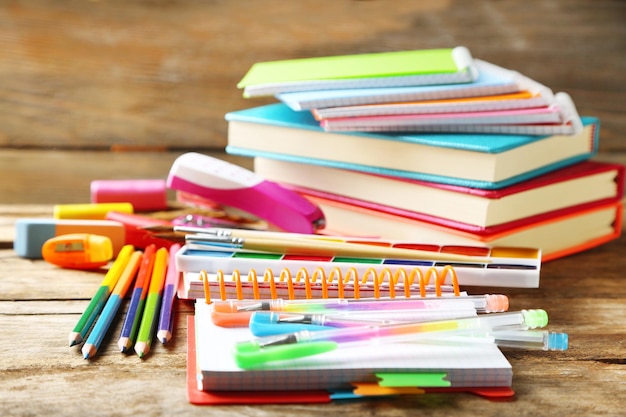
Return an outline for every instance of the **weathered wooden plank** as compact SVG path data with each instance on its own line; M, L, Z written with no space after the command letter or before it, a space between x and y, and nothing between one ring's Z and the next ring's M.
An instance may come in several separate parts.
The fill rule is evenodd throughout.
M606 149L623 148L621 137L626 130L626 122L613 111L626 101L624 63L626 31L623 21L626 5L618 0L588 1L584 0L544 1L529 6L516 0L500 1L395 1L392 8L384 2L333 2L322 7L314 0L303 0L287 6L280 0L237 2L157 1L147 2L19 1L0 5L0 112L3 118L0 128L0 146L17 147L109 148L113 144L223 149L226 142L226 125L223 116L228 111L272 101L268 99L244 100L235 84L255 61L391 50L429 48L465 44L476 56L520 71L556 89L570 92L583 113L603 116L605 136L602 146Z

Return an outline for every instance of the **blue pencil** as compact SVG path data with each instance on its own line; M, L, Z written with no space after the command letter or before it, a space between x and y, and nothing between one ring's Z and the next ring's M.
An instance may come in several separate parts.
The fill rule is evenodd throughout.
M172 338L173 332L173 309L176 293L178 287L180 274L176 267L175 256L181 246L179 244L175 244L170 247L169 252L170 260L169 260L167 273L160 313L157 335L158 340L162 343L166 343Z
M144 253L130 301L118 342L118 346L123 353L129 352L134 344L137 335L142 314L150 282L154 262L154 258L157 247L153 244L146 247Z
M83 357L87 359L94 357L102 342L123 300L135 277L138 270L142 255L142 251L134 251L106 303L94 327L82 349Z

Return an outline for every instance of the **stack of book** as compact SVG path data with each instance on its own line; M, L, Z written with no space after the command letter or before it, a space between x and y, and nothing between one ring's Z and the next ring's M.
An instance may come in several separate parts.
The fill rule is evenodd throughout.
M227 153L253 157L257 174L296 190L320 206L326 217L326 232L335 234L400 239L440 244L523 246L541 248L545 261L588 249L618 237L621 231L622 200L624 189L624 166L590 160L598 150L600 120L594 117L580 117L570 96L562 92L553 93L551 89L517 72L474 58L466 48L409 51L262 62L253 65L238 85L247 97L274 95L280 102L227 113L229 127Z

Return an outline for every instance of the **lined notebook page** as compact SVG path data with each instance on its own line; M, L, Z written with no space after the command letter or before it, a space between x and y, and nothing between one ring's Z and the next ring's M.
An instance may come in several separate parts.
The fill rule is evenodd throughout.
M345 348L307 358L303 358L285 363L273 363L257 370L241 370L235 363L232 353L235 343L254 338L247 328L222 328L214 325L211 319L212 306L200 301L196 303L195 312L198 376L199 389L209 391L343 390L352 388L350 382L378 382L375 373L446 373L445 379L453 387L483 387L510 386L512 381L512 367L494 343L464 344L437 344L415 343L389 344L381 348L376 346Z

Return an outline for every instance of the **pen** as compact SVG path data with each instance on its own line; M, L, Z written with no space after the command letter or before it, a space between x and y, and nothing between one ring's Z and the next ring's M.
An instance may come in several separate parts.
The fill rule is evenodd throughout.
M353 311L384 310L439 308L444 305L453 305L457 303L472 302L477 312L503 312L508 310L509 302L507 295L497 294L486 294L482 295L473 295L449 297L419 297L387 299L383 298L343 299L303 299L287 300L283 299L265 300L234 300L214 301L214 312L233 313L251 311L271 311L304 312Z
M461 308L470 302L472 311L481 313L502 312L507 311L509 306L508 297L501 294L487 294L481 295L450 297L427 297L380 299L301 299L287 300L283 299L265 300L226 300L213 302L214 308L211 314L213 322L217 325L223 327L240 327L248 325L253 311L272 311L329 314L351 313L353 315L358 312L381 315L385 315L389 318L401 315L404 310L435 309L439 310L457 308Z
M298 332L302 330L310 330L317 331L335 328L361 327L374 324L378 326L403 323L412 323L473 317L477 315L476 311L471 303L457 304L455 308L404 310L369 312L354 312L338 314L312 314L290 313L259 311L252 313L248 321L248 327L253 335L259 337ZM219 326L219 322L212 316L214 323Z
M117 257L107 272L96 293L93 297L73 330L69 335L69 345L73 346L82 342L94 321L101 311L108 298L111 291L117 282L127 264L134 249L133 245L124 245L120 251Z
M412 322L469 317L473 314L464 309L436 311L430 310L405 311L394 312L390 315L385 314L375 317L354 317L354 314L334 316L319 314L290 314L258 311L253 313L249 321L249 327L252 334L259 337L298 332L302 330L318 331L329 330L334 327L338 328L356 326L361 326L368 324L383 325L404 322ZM568 337L566 333L553 332L545 330L493 330L486 332L459 336L453 340L458 343L472 343L478 339L482 342L496 343L500 347L505 347L559 351L568 350ZM438 340L437 336L433 334L433 340Z
M135 277L139 267L142 256L142 251L135 251L131 256L125 268L115 286L102 311L95 324L93 329L82 348L84 359L88 359L94 357L102 342L123 300Z
M196 244L220 245L236 249L249 249L258 251L296 255L337 256L348 256L366 258L425 259L439 261L485 263L490 263L491 259L487 257L455 254L421 250L334 241L330 240L285 237L265 238L252 237L248 238L223 236L216 236L204 234L185 235L186 242Z
M153 244L146 247L137 276L129 305L123 324L118 342L118 346L123 353L128 352L134 344L137 334L149 286L154 260L156 250L156 246Z
M169 259L166 279L163 291L163 296L158 324L157 339L162 343L166 343L171 339L173 330L173 309L176 293L178 287L180 275L176 267L175 256L181 246L178 244L173 244L169 250Z
M331 351L341 347L353 346L365 342L369 345L402 342L410 342L429 339L434 335L458 335L475 331L482 331L541 328L548 324L548 315L543 309L487 314L474 317L415 323L402 323L386 325L372 325L348 328L342 328L320 331L309 331L305 330L294 333L258 338L250 341L240 342L235 345L234 358L239 367L245 369L256 367L268 362L290 360Z
M136 342L134 346L135 351L141 359L149 352L157 323L159 310L168 262L168 250L165 248L159 248L156 252L154 264L144 311L142 317L140 326Z
M525 331L513 330L502 330L500 331L494 331L491 336L493 337L496 344L501 347L508 347L530 349L536 349L554 351L563 351L568 349L569 342L567 333L553 332L545 330L529 330Z

